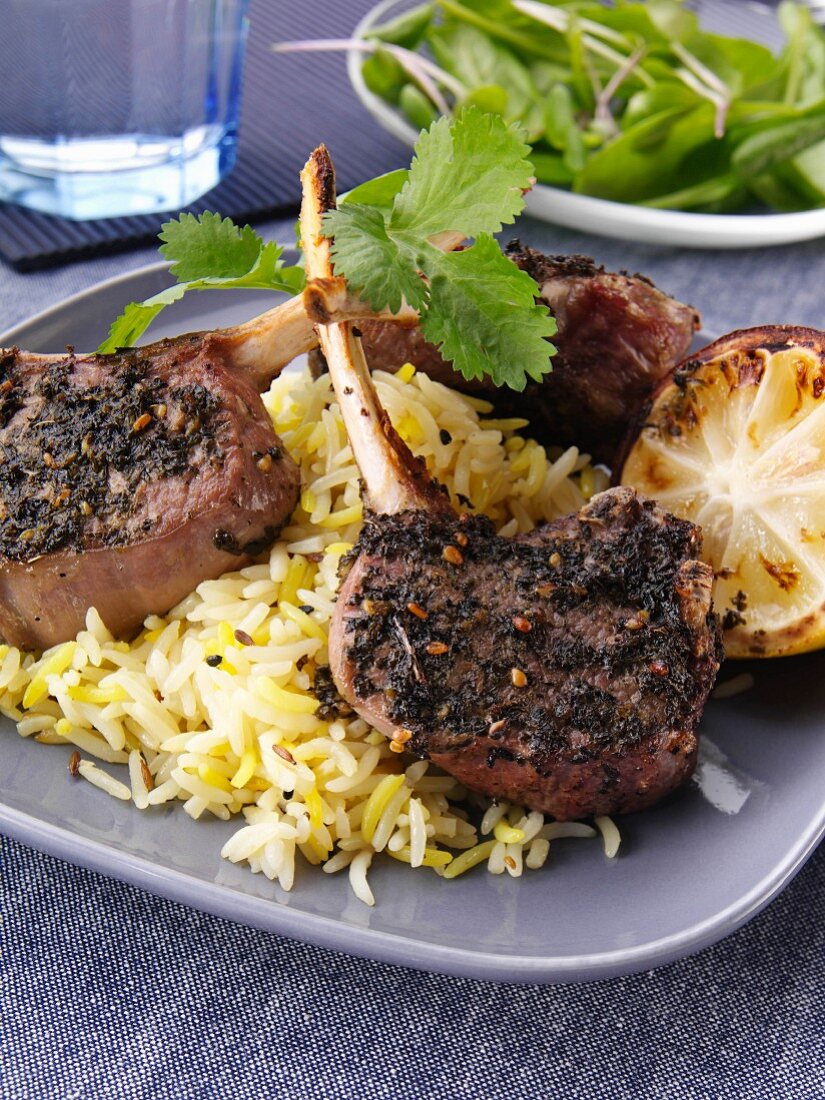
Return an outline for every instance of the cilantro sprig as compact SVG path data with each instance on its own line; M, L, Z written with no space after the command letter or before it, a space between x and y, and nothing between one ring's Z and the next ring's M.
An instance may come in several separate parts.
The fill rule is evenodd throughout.
M238 227L228 218L223 218L217 213L206 212L197 217L189 213L162 225L160 253L168 260L173 261L170 271L177 283L140 303L131 302L111 325L108 338L97 348L100 353L108 353L135 343L164 308L179 300L190 290L225 289L263 289L295 294L303 287L304 277L301 267L286 267L281 258L284 249L273 242L264 242L250 226Z
M410 171L404 177L394 173L350 194L338 209L325 215L325 234L331 238L335 272L376 311L387 308L397 312L403 300L420 312L422 332L467 380L489 375L496 384L522 391L528 378L539 379L549 370L553 349L546 340L556 332L556 323L545 307L536 302L537 287L532 279L504 256L492 236L519 214L524 206L523 192L531 186L533 172L521 133L496 117L468 107L453 119L441 118L419 137ZM461 252L445 252L437 247L438 238L449 233L475 238L475 243Z
M422 332L467 380L488 376L497 384L522 391L529 377L538 381L550 368L554 347L547 341L556 331L555 319L539 301L537 284L502 253L492 236L519 214L524 206L523 192L531 187L533 172L521 131L471 106L450 119L442 118L420 135L411 167L371 180L352 191L325 219L324 230L331 238L335 272L345 278L350 290L375 310L399 310L403 301L420 312ZM192 290L254 288L297 294L306 282L302 267L284 265L281 246L263 240L248 226L240 227L212 212L165 223L160 234L162 255L171 262L176 284L140 303L130 303L112 325L107 339L97 350L106 353L135 344L161 310ZM463 251L444 250L445 238L473 240Z

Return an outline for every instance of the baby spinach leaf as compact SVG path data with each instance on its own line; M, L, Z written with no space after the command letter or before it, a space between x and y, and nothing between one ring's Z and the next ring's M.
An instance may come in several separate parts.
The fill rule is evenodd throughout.
M456 76L471 90L486 86L494 85L505 90L507 98L505 119L523 118L537 98L537 93L527 68L504 46L492 41L480 31L470 26L449 25L437 29L430 35L429 42L435 59L442 67Z
M438 117L438 113L430 99L414 84L408 83L402 88L399 99L399 106L412 125L419 130L425 129Z
M819 105L809 109L796 120L781 122L744 139L733 154L733 165L742 178L761 175L787 160L825 140L825 100Z
M378 49L363 62L362 69L362 75L367 88L376 95L395 105L399 103L402 88L409 82L409 75L394 55L386 50Z
M378 39L387 43L400 46L411 50L416 48L425 36L431 25L435 9L435 5L431 3L424 3L397 17L372 29L367 35L367 39Z
M717 161L724 158L724 150L714 136L714 106L704 102L686 111L682 108L665 111L630 128L601 149L594 152L583 169L576 177L574 189L578 192L623 202L641 202L682 189L712 175Z

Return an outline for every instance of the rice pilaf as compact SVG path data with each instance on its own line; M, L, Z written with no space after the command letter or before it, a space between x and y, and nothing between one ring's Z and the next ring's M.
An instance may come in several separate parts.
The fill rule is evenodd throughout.
M151 616L134 642L115 641L93 609L77 639L51 649L39 659L9 646L0 646L0 710L16 722L20 734L48 744L71 744L86 757L123 767L119 780L90 759L72 759L72 773L141 809L178 799L193 819L208 813L225 820L242 813L245 820L221 851L228 860L247 863L288 890L294 885L297 853L329 873L347 868L354 893L367 904L375 902L366 875L376 851L412 867L429 867L449 879L485 861L490 872L515 875L544 865L553 838L598 836L590 825L545 823L541 814L472 794L424 761L413 761L360 718L320 707L313 689L317 670L327 665L327 628L333 611L340 558L356 543L362 515L358 476L328 377L302 371L277 378L264 400L278 434L301 469L303 489L299 506L266 561L206 582L165 617ZM528 421L492 419L490 404L457 393L406 366L396 375L374 372L380 398L398 432L448 489L459 509L471 505L490 516L501 533L508 536L576 510L608 484L607 474L574 448L550 452L518 433ZM613 855L619 838L601 819L597 824Z

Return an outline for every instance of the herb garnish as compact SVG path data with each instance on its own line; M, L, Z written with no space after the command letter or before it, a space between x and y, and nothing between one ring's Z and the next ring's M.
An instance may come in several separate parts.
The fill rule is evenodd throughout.
M140 303L130 303L111 325L108 338L96 349L101 353L109 353L119 348L133 346L159 313L191 290L222 289L261 289L295 293L303 287L303 272L299 267L285 267L281 259L283 248L273 242L264 242L250 226L238 227L228 218L222 218L218 213L204 212L199 217L186 213L162 226L160 253L172 262L171 273L179 282Z
M536 304L537 284L502 253L492 236L524 208L523 192L531 185L532 168L521 135L498 118L470 108L450 120L442 118L419 137L410 171L386 177L382 192L373 184L370 191L356 189L338 209L326 215L325 226L333 242L334 269L374 309L399 309L403 299L420 311L422 332L468 380L489 375L496 384L522 391L528 377L539 380L549 367L547 338L556 332L555 322L544 306ZM450 232L476 239L474 245L462 251L443 252L431 242ZM372 205L364 205L364 196L372 196Z
M547 339L557 331L553 317L539 301L536 283L503 254L492 235L514 220L524 207L523 192L531 187L533 171L521 130L470 106L450 119L439 119L419 138L411 167L373 179L349 193L324 224L333 242L334 269L371 308L398 310L403 301L420 311L422 332L467 379L488 376L496 383L522 391L529 377L537 380L550 370L554 349ZM305 285L302 268L284 266L281 246L263 240L248 226L240 228L215 213L195 217L189 213L163 225L161 253L174 262L171 271L179 283L141 303L131 303L112 325L108 339L97 350L105 353L134 344L161 310L191 290L250 288L296 293ZM446 251L438 246L466 237L474 242L461 251Z

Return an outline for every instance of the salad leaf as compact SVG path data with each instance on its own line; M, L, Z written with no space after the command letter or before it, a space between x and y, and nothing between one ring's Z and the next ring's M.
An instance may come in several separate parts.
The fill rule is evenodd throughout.
M401 92L409 80L409 75L397 58L386 49L378 49L365 60L362 67L362 74L367 88L376 95L396 105L399 103Z
M420 130L426 128L438 117L438 113L429 98L413 83L408 83L402 88L399 98L399 106L412 125Z
M442 67L456 76L471 90L494 85L506 92L506 107L500 112L507 120L524 119L537 99L537 92L527 68L507 47L495 42L474 27L456 24L441 27L433 31L429 37L429 44L436 60Z
M460 107L467 107L473 106L486 113L497 114L503 117L507 116L508 94L505 88L495 84L480 85L462 97Z
M715 158L724 157L725 151L714 138L714 108L710 103L702 101L686 111L681 106L659 113L631 127L591 156L582 171L577 175L574 186L577 191L620 202L643 202L684 188L716 174L720 166L715 163Z
M557 84L551 91L547 99L544 112L544 124L546 140L556 149L563 153L563 162L572 174L584 168L586 157L582 133L576 122L574 101L569 89L565 85Z
M778 165L817 144L825 139L825 100L820 106L805 111L802 117L792 121L780 123L744 139L733 154L733 164L741 176L757 176L769 171Z
M432 21L435 8L434 3L426 3L413 8L393 19L374 28L366 37L371 38L409 49L414 49L422 40Z
M783 181L793 188L801 199L803 206L825 206L825 141L818 143L778 168L778 172Z
M415 49L435 58L448 81L434 77L453 116L470 103L522 125L534 150L539 179L617 201L660 204L669 201L694 210L701 195L716 196L698 205L704 209L739 208L758 200L787 209L789 202L819 205L821 165L808 151L816 146L817 128L803 112L825 98L825 30L816 24L806 3L782 0L777 15L787 41L776 54L758 42L708 32L682 0L545 0L515 7L512 0L435 0L428 18L417 17ZM415 93L405 93L407 114L423 122L430 112ZM679 132L662 145L661 131L669 113ZM399 76L384 97L398 104L404 82ZM743 174L752 156L771 148L753 162L760 174ZM659 146L657 162L643 147ZM755 136L781 125L772 138Z

